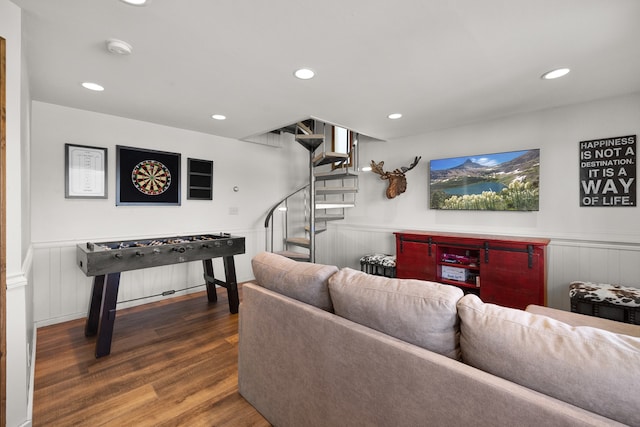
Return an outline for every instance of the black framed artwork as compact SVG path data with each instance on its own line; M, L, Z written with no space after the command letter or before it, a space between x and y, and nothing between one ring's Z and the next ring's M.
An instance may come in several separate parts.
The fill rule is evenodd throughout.
M116 205L181 205L180 174L181 155L176 153L122 146L116 146Z
M107 199L107 148L73 144L65 144L65 198Z

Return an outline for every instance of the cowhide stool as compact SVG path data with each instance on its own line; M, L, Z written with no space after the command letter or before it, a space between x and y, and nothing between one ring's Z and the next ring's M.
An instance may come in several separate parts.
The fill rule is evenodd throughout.
M376 253L362 256L360 260L361 271L371 274L388 277L395 277L396 263L396 259L395 255L381 254Z
M636 288L617 285L605 284L598 284L587 282L575 281L570 284L569 294L571 305L571 311L575 312L633 324L640 324L640 289Z

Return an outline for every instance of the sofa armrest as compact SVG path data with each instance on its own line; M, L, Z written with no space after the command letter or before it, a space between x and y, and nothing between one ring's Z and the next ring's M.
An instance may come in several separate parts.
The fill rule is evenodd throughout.
M537 314L546 316L572 326L585 326L592 327L608 331L613 333L626 335L636 337L640 337L640 326L611 320L552 308L535 305L528 305L525 311L533 314Z

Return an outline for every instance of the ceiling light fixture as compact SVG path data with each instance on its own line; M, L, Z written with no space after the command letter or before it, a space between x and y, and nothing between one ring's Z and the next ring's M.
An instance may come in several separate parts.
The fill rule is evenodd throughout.
M315 72L313 70L305 68L297 69L294 73L295 77L296 77L303 80L307 80L312 78L315 76Z
M226 116L219 114L214 114L210 117L216 120L225 120L226 118Z
M104 91L104 87L96 83L90 82L83 82L82 85L85 88L89 90L96 91Z
M107 46L107 50L111 53L122 55L128 55L132 53L132 46L128 43L121 40L115 39L108 39L106 42Z
M560 69L555 69L545 73L540 77L545 80L549 80L558 78L562 77L566 75L570 72L570 68L558 68Z
M402 117L402 114L400 113L393 113L388 115L388 118L394 120L398 119Z
M150 0L120 0L124 3L134 6L143 6L149 3Z

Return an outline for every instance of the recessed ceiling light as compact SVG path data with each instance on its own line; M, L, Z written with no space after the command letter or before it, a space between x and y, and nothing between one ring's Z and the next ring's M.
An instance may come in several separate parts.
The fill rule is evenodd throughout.
M225 120L226 118L226 116L219 114L214 114L210 117L216 120Z
M388 115L388 118L393 120L398 119L402 117L402 114L400 113L393 113Z
M305 80L313 78L315 76L315 72L313 70L305 68L297 69L294 73L295 77L299 78L300 79Z
M570 72L570 68L558 68L560 69L555 69L548 72L542 75L541 78L546 80L555 79L566 75Z
M149 0L120 0L123 2L130 5L137 6L143 6L149 3L151 1Z
M115 39L110 39L106 41L107 49L111 53L122 55L128 55L132 53L132 46L128 43L121 40Z
M88 82L83 82L82 85L85 88L94 91L104 91L104 87L96 83Z

